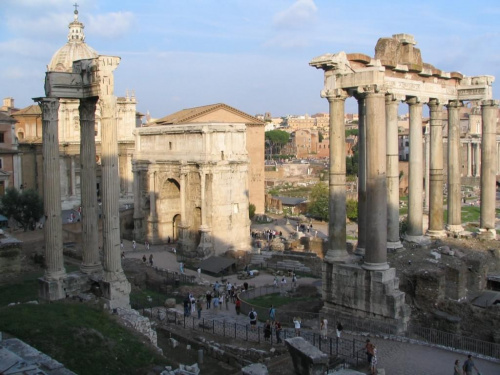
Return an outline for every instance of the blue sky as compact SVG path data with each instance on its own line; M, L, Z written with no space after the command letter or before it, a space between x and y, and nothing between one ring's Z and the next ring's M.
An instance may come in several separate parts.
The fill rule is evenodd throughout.
M426 1L360 0L356 1L314 0L79 0L79 18L85 25L86 42L101 54L121 56L121 64L115 72L115 94L122 97L127 89L135 91L140 112L149 111L153 117L161 117L184 108L223 102L251 114L270 112L274 116L323 112L328 110L327 101L319 96L323 83L323 72L307 65L311 59L325 53L358 52L373 56L377 39L399 33L413 34L421 51L423 60L445 71L458 71L466 75L496 75L499 81L494 84L494 97L500 92L496 87L500 84L500 4L499 0L467 1ZM66 43L67 27L73 18L74 0L0 0L0 88L2 97L14 97L19 108L32 104L32 97L43 96L43 83L46 67L55 51ZM347 102L347 112L356 112L355 100Z

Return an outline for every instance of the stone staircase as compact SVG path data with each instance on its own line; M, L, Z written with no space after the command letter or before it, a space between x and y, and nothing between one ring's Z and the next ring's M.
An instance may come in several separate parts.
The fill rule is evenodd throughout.
M254 252L252 255L251 264L254 265L260 265L269 262L273 255L273 251L260 251L258 252Z

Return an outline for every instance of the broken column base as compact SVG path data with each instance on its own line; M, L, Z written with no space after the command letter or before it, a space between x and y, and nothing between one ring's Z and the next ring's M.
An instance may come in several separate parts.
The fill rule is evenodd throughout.
M410 316L410 308L405 304L405 293L399 290L399 282L394 268L383 270L367 270L356 264L346 264L323 262L323 295L324 305L322 312L334 322L338 320L346 323L354 317L371 319L374 324L378 321L384 327L390 326L390 330L395 334L406 331Z
M286 339L285 343L291 356L296 374L307 375L324 375L328 369L328 362L329 360L328 356L313 345L301 337L293 337L295 338Z
M102 292L102 299L104 302L105 307L111 310L118 308L130 308L130 296L131 286L127 279L124 277L119 279L110 281L102 280L100 282L100 288Z
M497 238L497 234L495 229L489 229L479 228L479 231L477 235L477 238L481 240L496 240Z
M210 228L207 226L203 225L201 226L200 227L200 242L196 251L198 259L199 258L205 259L212 255L214 253L214 249L210 234Z
M422 235L410 235L406 233L402 236L404 240L410 243L417 244L420 246L427 246L431 244L431 241L429 237Z
M39 286L38 291L39 299L47 301L53 301L62 299L66 298L66 294L64 278L56 279L57 280L47 279L43 277L38 279L38 284Z

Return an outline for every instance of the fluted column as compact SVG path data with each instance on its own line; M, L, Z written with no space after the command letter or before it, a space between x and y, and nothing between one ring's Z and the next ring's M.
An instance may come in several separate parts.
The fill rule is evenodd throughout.
M206 177L206 173L204 169L200 169L200 180L201 188L200 186L201 202L201 226L205 227L206 225L206 209L205 211L206 203L206 195L205 191Z
M103 271L99 257L99 253L98 236L99 232L98 217L98 208L96 190L96 160L95 131L95 116L97 97L80 100L79 112L81 125L80 130L81 134L80 151L81 175L81 196L82 218L82 241L83 257L81 267L81 271L88 274Z
M442 125L442 104L436 99L429 100L430 118L430 143L429 188L429 226L427 234L432 237L442 237L446 236L444 229L443 216L443 148Z
M364 95L355 95L358 102L358 241L355 254L361 256L365 256L366 240L366 203L367 199L366 192L366 112L365 99Z
M423 236L423 144L422 121L422 104L418 98L414 97L407 100L409 107L410 124L409 125L409 180L408 219L407 238L410 239Z
M186 177L187 171L183 170L181 166L180 181L180 194L181 224L184 225L186 224L186 207L185 203L186 195Z
M370 87L365 97L366 109L366 172L367 202L366 218L367 222L366 241L366 247L364 261L362 268L370 270L384 270L389 268L387 261L387 195L386 172L386 128L385 105L385 93L378 90L376 86Z
M45 259L46 266L44 278L49 281L54 280L59 280L66 276L66 272L64 266L62 232L61 203L60 168L59 159L58 120L59 99L51 98L43 98L41 101L42 110L43 142L43 181L44 187L43 191L45 218L44 231Z
M394 95L390 94L385 96L385 107L386 135L386 154L387 152L386 160L387 164L386 168L387 178L387 248L392 249L398 249L403 247L400 241L399 230L399 160L398 137L398 120L397 116L399 101Z
M475 143L474 146L474 175L475 177L479 177L481 172L481 154L480 143Z
M70 156L70 193L71 197L77 196L76 195L76 175L75 160L75 156Z
M469 139L467 145L467 177L473 176L472 175L472 143L471 139Z
M448 188L447 190L448 194L447 198L448 218L446 228L448 231L456 233L463 231L463 228L461 224L461 193L460 170L461 161L460 154L460 132L459 127L460 123L459 110L462 105L462 103L458 101L452 101L447 105L448 109Z
M141 204L141 171L135 163L132 164L133 174L133 187L134 209L133 217L134 223L134 240L138 241L143 239L143 214Z
M101 113L102 155L102 198L103 220L103 239L104 261L104 277L106 281L121 280L125 278L121 264L120 243L119 201L118 149L117 138L116 113L116 97L109 95L101 98Z
M498 110L498 101L494 100L485 100L481 102L482 114L482 147L481 170L481 202L480 207L481 211L480 224L480 230L489 233L490 237L496 240L495 219L496 197L496 173L497 167L496 126L496 122Z
M344 261L348 256L346 245L346 158L345 135L344 110L345 100L348 96L343 90L339 90L334 94L328 95L327 99L329 103L329 135L330 145L329 154L330 158L329 171L329 243L325 260L330 261Z
M157 216L156 203L156 171L153 171L149 173L149 185L150 207L150 219L152 220L156 220Z
M426 126L426 131L424 137L424 147L425 145L424 151L425 163L424 168L425 166L424 173L424 204L423 206L424 212L429 213L429 200L430 186L429 182L430 178L429 179L430 171L430 135Z

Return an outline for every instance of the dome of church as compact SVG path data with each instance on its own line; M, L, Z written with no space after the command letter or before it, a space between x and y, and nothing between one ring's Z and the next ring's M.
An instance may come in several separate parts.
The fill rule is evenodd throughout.
M68 42L54 54L47 68L47 71L68 72L72 72L72 63L77 60L97 57L98 53L92 48L85 43L84 26L78 19L78 11L74 10L74 20L69 25Z

